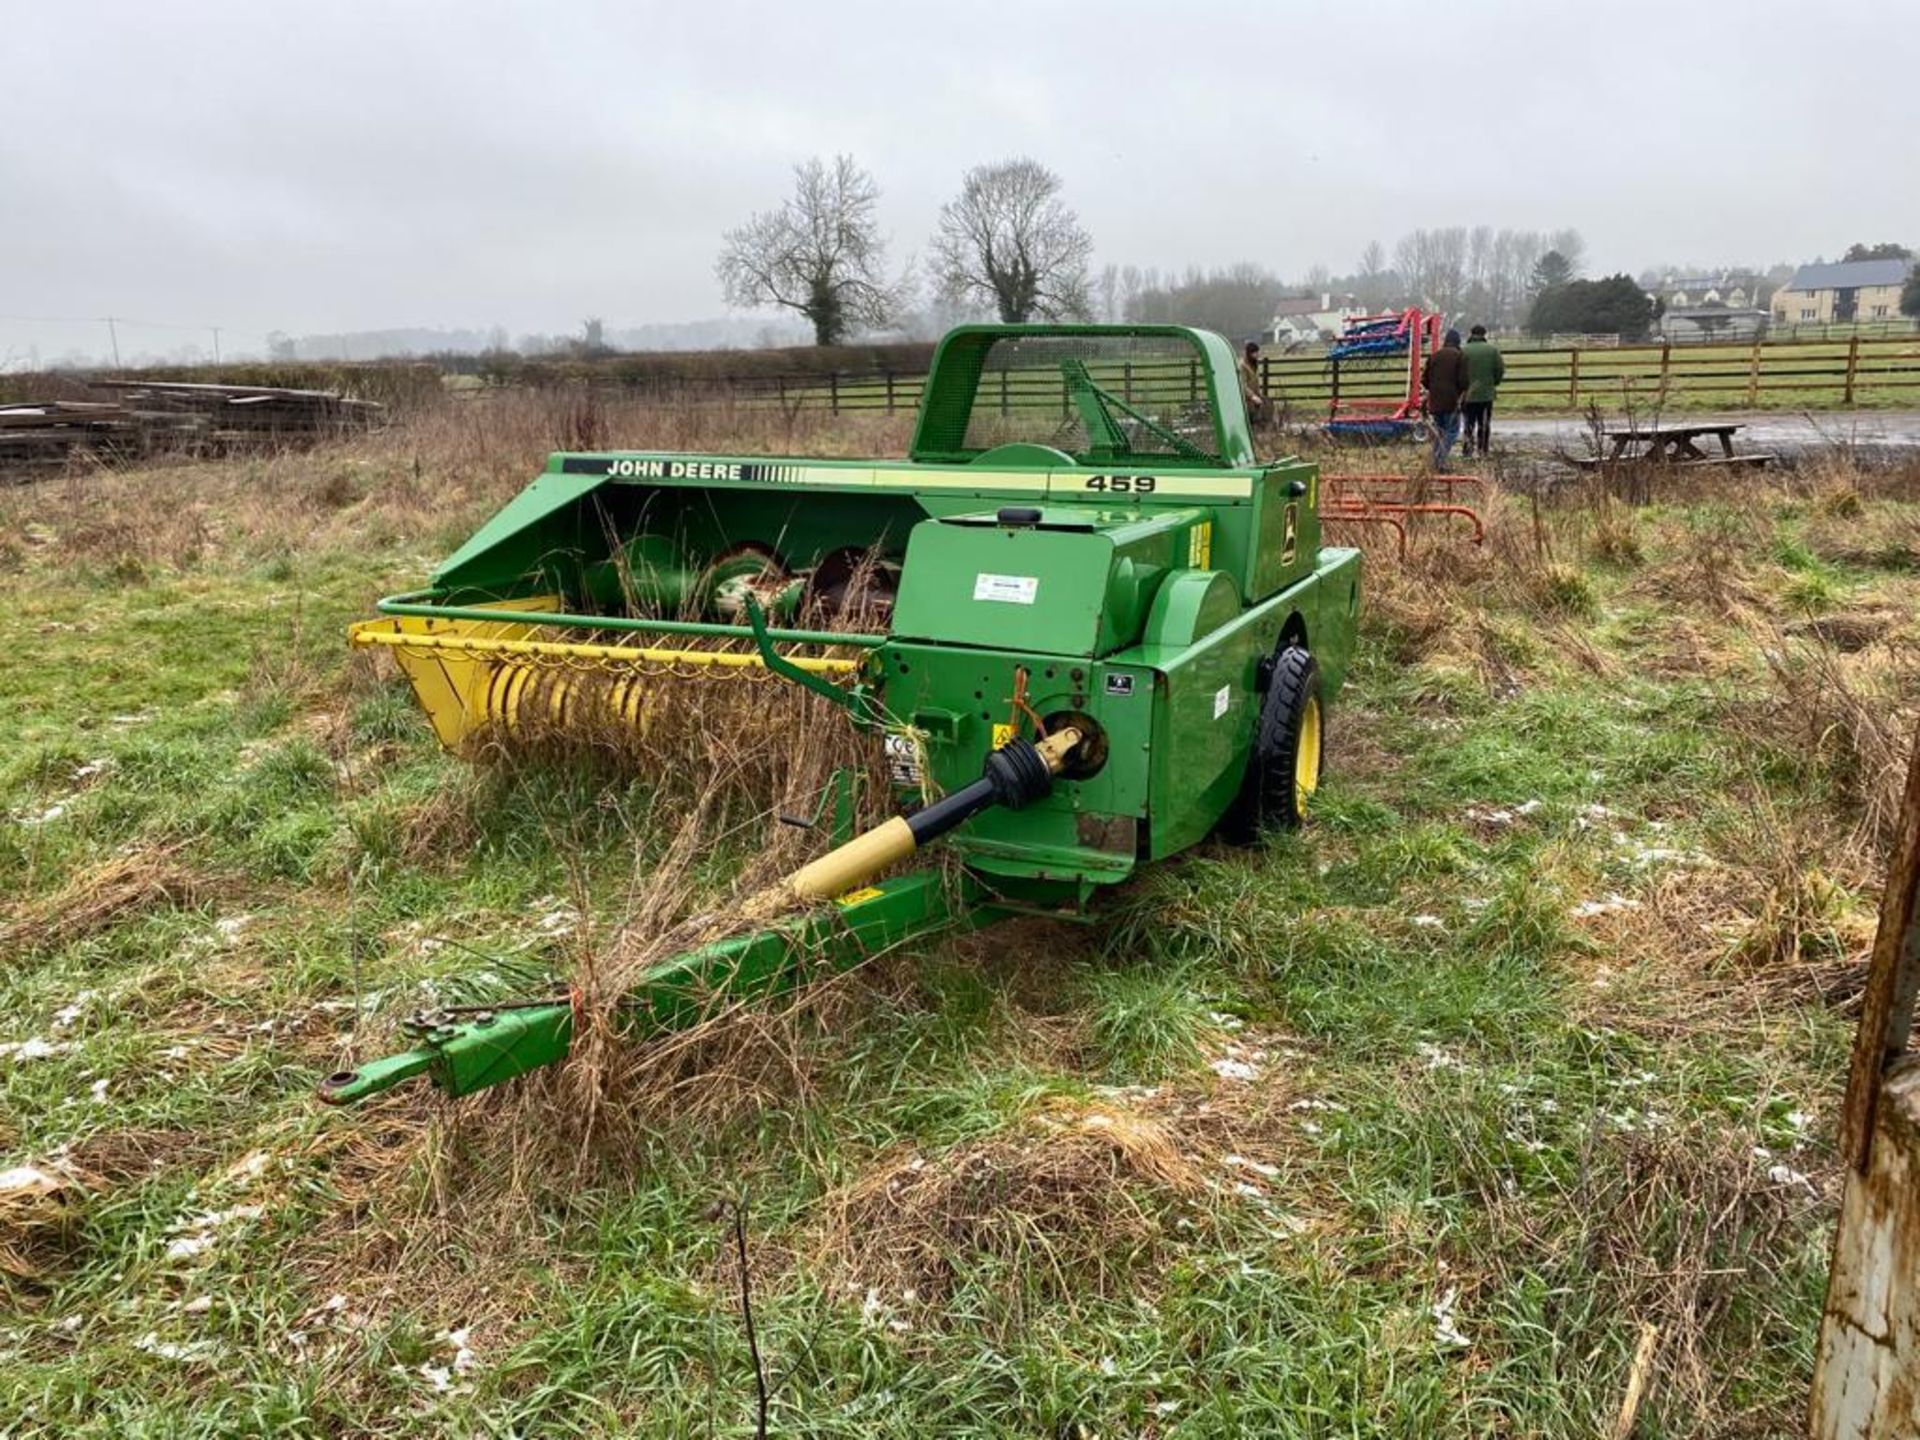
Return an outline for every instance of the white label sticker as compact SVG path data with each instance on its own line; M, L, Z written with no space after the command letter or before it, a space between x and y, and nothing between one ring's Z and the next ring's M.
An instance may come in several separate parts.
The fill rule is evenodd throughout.
M912 736L901 734L891 734L885 737L884 747L891 779L895 784L913 786L921 783L922 771L919 748Z
M1214 696L1213 711L1213 717L1217 720L1227 713L1231 700L1231 685L1221 687Z
M973 599L1030 605L1036 602L1038 577L1001 575L982 572L977 574L973 592Z

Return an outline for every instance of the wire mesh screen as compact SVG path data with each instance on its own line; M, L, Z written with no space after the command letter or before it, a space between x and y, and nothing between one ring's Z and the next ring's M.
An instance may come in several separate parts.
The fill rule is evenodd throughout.
M1219 444L1210 403L1207 366L1199 349L1184 337L1163 335L1042 335L993 338L978 356L977 383L944 385L927 402L935 430L958 439L959 450L976 454L1007 443L1025 442L1050 446L1087 463L1179 457L1194 460L1218 460Z

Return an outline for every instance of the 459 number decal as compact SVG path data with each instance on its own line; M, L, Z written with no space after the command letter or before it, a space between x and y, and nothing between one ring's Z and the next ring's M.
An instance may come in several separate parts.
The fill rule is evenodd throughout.
M1090 476L1085 482L1084 489L1088 491L1122 494L1151 494L1157 489L1157 478L1152 475L1136 475L1115 474Z

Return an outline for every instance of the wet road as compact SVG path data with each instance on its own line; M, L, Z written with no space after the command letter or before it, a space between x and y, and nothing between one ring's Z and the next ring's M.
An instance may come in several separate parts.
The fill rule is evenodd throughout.
M1875 410L1869 411L1800 413L1784 412L1729 414L1722 417L1688 414L1663 417L1668 424L1716 423L1719 419L1742 426L1734 438L1735 450L1764 451L1785 455L1842 448L1867 453L1903 454L1920 449L1920 410ZM1592 454L1594 448L1587 423L1576 417L1504 417L1495 410L1494 439L1496 454L1503 444L1531 453ZM1625 422L1610 417L1609 424L1620 425Z

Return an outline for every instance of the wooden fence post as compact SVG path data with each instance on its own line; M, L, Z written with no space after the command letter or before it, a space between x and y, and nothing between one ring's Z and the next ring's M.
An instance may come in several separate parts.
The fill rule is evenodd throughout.
M830 387L830 413L836 416L840 413L839 398L839 371L830 371L829 377Z
M1133 363L1129 361L1123 363L1123 400L1130 405L1133 399Z
M1670 340L1663 341L1658 386L1660 403L1664 405L1670 382L1671 356L1672 345Z
M1843 403L1847 407L1852 407L1855 402L1855 392L1859 347L1859 336L1857 332L1850 337L1846 364Z
M1010 416L1009 370L1002 368L1000 372L999 399L999 406L1000 414L1003 418Z
M1760 381L1761 359L1761 342L1756 334L1751 350L1747 394L1747 404L1749 408L1757 405Z
M1920 1161L1920 1072L1900 1063L1910 1052L1916 988L1920 988L1920 745L1916 745L1909 766L1861 1008L1841 1123L1839 1148L1846 1167L1811 1396L1809 1432L1818 1440L1890 1440L1912 1434L1915 1404L1911 1387L1920 1312L1920 1207L1911 1178Z
M1580 352L1578 345L1570 348L1569 406L1577 408L1579 401L1579 386Z
M895 412L895 374L889 369L885 374L886 398L886 413L891 417Z

